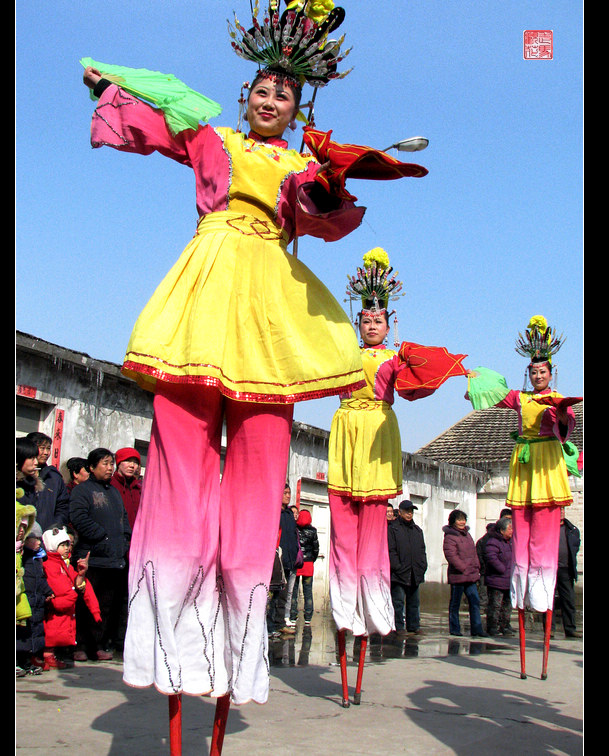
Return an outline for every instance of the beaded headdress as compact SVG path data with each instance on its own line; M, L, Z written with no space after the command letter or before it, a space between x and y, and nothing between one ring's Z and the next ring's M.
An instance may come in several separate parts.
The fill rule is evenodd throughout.
M354 301L360 301L362 309L358 316L387 313L387 319L396 312L388 312L389 298L396 299L404 295L404 292L400 293L403 285L397 278L398 272L393 272L387 253L379 246L367 252L363 257L363 267L358 267L356 276L348 276L348 283L346 293L349 298L350 304ZM397 316L394 320L394 341L398 346L397 321Z
M552 355L558 352L565 340L562 334L557 338L554 329L548 325L546 319L540 315L531 317L524 335L519 332L516 342L515 350L522 356L530 358L530 364L548 362L551 366L552 360Z
M332 79L344 78L350 70L338 74L337 66L351 50L341 53L344 36L337 40L328 40L328 34L340 26L345 16L344 9L334 6L333 0L294 0L285 3L285 10L280 10L281 0L269 0L264 16L260 22L258 0L255 0L252 11L252 27L248 30L243 27L235 15L234 26L228 21L232 47L239 56L258 64L261 72L271 77L286 79L300 88L306 82L315 87L325 86Z
M552 370L552 356L558 352L565 340L562 334L557 338L554 329L547 325L546 319L540 315L531 317L524 335L519 332L516 342L515 350L521 355L530 359L529 363L524 372L523 390L526 391L529 374L529 368L536 364L548 363L553 377L554 390L557 390L557 370Z

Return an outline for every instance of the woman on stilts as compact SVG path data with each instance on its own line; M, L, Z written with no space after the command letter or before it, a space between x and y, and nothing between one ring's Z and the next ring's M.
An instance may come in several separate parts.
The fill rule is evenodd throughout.
M395 350L384 346L390 330L389 300L400 296L401 285L389 264L387 253L379 247L364 255L364 264L350 280L347 292L350 300L360 301L362 308L356 319L362 342L361 352L366 382L365 387L341 394L341 405L333 417L329 442L328 488L331 517L330 594L333 616L338 630L337 641L341 672L343 707L349 706L346 666L346 631L361 639L354 703L360 704L362 676L368 636L373 632L385 636L395 629L394 612L391 598L386 516L387 501L402 494L402 448L398 423L392 408L395 392L403 398L412 401L431 395L448 377L467 374L460 361L467 355L451 355L442 347L428 347L408 342L399 343L395 333Z
M326 152L337 147L319 131L311 134L323 140L324 160L289 148L282 135L298 114L303 83L318 87L345 75L337 73L341 42L331 42L327 35L343 22L342 8L315 14L315 3L280 12L275 0L261 22L255 15L249 32L237 22L231 34L234 51L260 66L244 104L250 133L199 124L220 112L219 107L169 75L108 65L83 58L84 82L98 101L92 120L91 144L144 155L156 152L194 169L199 222L193 238L146 305L134 327L122 371L154 394L154 417L141 501L130 549L129 618L124 651L124 681L134 687L155 687L169 698L172 756L181 752L181 693L217 698L211 753L220 753L230 703L266 702L270 686L265 612L290 444L293 403L356 389L365 383L358 346L348 317L323 284L287 248L288 242L307 234L334 242L358 227L365 211L344 195L345 166L338 182L329 179L333 157ZM370 177L383 179L425 175L426 170L379 153L372 163L389 167L390 174ZM166 540L186 529L189 538L181 540L179 565ZM220 462L223 423L228 436L222 478ZM251 560L251 545L254 532L260 558Z
M511 456L506 504L512 511L513 535L513 561L510 593L512 604L518 611L522 679L526 677L525 654L525 609L545 614L544 640L541 679L546 679L552 616L557 567L561 508L573 503L568 478L569 474L579 475L576 448L567 440L575 427L575 419L571 405L582 400L574 397L564 397L550 386L555 372L551 357L562 347L563 336L558 337L542 315L531 318L524 335L519 334L515 351L529 359L525 374L525 384L522 391L509 390L505 380L501 375L485 368L477 368L468 375L468 397L475 410L493 406L512 409L518 413L518 431L513 434L516 442ZM527 389L527 377L533 388Z

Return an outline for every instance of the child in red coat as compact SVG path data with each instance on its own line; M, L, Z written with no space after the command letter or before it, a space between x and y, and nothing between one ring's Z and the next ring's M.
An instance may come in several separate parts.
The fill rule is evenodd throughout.
M88 557L78 560L76 570L70 563L72 543L67 530L55 527L44 532L42 537L47 556L43 566L47 581L53 592L53 596L47 605L44 622L45 637L44 670L66 667L65 663L59 660L55 654L55 648L76 646L76 603L80 594L91 612L96 622L101 622L99 603L92 587L85 579L88 566Z

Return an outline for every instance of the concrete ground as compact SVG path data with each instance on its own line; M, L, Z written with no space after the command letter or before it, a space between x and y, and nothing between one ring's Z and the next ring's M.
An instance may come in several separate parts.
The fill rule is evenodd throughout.
M526 679L521 679L518 638L458 638L449 636L445 621L436 615L422 615L423 636L395 639L369 639L360 705L343 708L333 625L328 619L316 614L310 632L299 623L295 637L284 637L270 645L271 689L268 704L231 707L222 756L272 754L318 756L456 754L535 754L575 755L583 752L583 640L566 638L558 629L551 644L547 680L541 680L542 634L534 630L527 634ZM168 699L152 689L139 690L127 687L122 681L122 662L78 662L74 667L16 679L16 751L22 756L58 753L121 756L168 756L168 729ZM208 755L215 703L207 698L183 696L182 753L186 756ZM349 678L351 697L356 680L358 645L348 636Z

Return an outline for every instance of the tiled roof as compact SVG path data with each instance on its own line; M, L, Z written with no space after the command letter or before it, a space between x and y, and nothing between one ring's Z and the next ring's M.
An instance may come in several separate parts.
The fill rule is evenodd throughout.
M517 415L513 410L493 407L488 409L473 411L435 439L419 449L416 453L434 460L478 469L485 467L509 462L514 444L510 432L518 430ZM570 439L582 452L583 448L583 402L573 406L577 424Z

